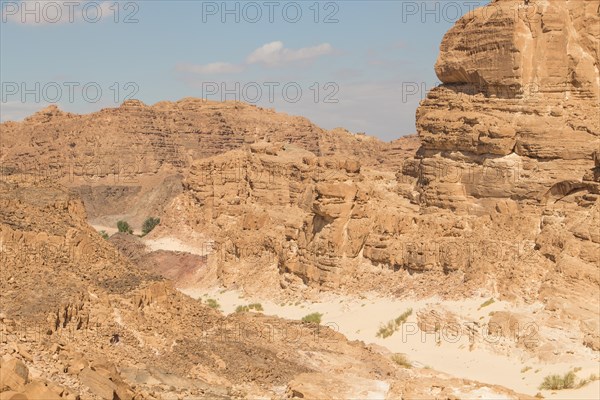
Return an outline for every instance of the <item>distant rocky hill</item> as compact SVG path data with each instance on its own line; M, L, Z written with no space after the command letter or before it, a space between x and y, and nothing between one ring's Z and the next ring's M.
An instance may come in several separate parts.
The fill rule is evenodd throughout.
M336 155L360 160L364 163L393 168L399 154L414 154L419 143L415 136L389 144L362 134L353 134L341 128L330 131L323 130L302 117L295 117L239 102L218 102L188 98L175 102L161 102L149 107L138 100L129 100L118 108L106 109L87 115L70 114L52 105L22 121L1 123L0 158L2 165L1 175L33 175L39 179L47 177L77 190L84 200L89 217L98 224L113 225L119 218L126 218L138 227L149 214L158 214L180 190L181 174L191 166L194 160L217 155L261 141L290 143L322 156Z

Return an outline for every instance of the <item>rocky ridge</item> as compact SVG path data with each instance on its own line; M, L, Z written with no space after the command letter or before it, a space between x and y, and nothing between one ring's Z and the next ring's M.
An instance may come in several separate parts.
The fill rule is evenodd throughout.
M283 143L256 143L249 148L194 162L184 180L184 192L167 208L164 222L154 235L174 235L216 251L208 257L210 279L216 278L227 287L261 291L261 284L306 293L322 290L357 293L372 290L404 296L442 295L452 299L486 293L517 302L544 302L548 318L569 329L581 331L577 340L596 350L600 349L599 259L600 249L598 230L600 194L598 92L598 30L597 2L542 1L524 11L520 1L497 1L462 18L443 40L436 70L443 84L430 92L417 111L417 125L422 144L415 157L404 158L395 173L342 157L322 157ZM525 91L527 85L539 88L533 93Z
M77 190L85 202L90 218L100 224L112 225L120 218L125 217L140 226L147 212L159 213L179 192L181 175L195 160L217 155L229 150L240 149L259 141L274 141L290 143L324 156L335 154L383 165L387 159L380 156L381 151L396 154L402 151L402 144L389 145L366 135L354 135L342 128L326 131L302 117L291 116L240 102L214 102L201 99L188 98L175 102L162 102L149 106L138 100L128 100L117 108L109 108L87 115L78 115L65 112L52 105L19 122L2 123L2 137L0 141L0 156L3 176L33 176L39 179L50 178ZM410 147L414 147L414 139L410 140Z
M2 312L0 316L0 392L5 399L196 399L201 398L244 399L253 397L296 398L340 396L351 397L371 395L393 398L400 396L431 395L432 387L440 387L448 395L456 391L467 394L481 390L483 384L454 378L429 370L403 368L391 361L390 354L359 342L350 342L330 327L284 320L255 313L237 313L227 316L175 290L171 283L140 269L87 225L81 201L74 195L54 186L52 182L18 182L1 183L2 213L0 240L2 244ZM517 394L506 389L489 385L485 388L499 395L517 398ZM423 384L408 384L417 377L423 378Z
M229 336L220 323L306 326L252 314L225 317L175 291L159 274L175 280L178 286L208 287L214 285L272 296L308 298L323 291L354 294L369 291L396 296L462 298L477 295L493 296L519 304L543 303L542 312L528 316L507 312L488 316L502 333L543 361L555 361L577 344L600 351L600 240L599 15L600 1L536 1L498 0L463 17L444 38L435 71L443 84L431 91L416 112L420 149L415 152L414 139L383 145L370 138L341 131L323 131L301 118L289 117L237 103L218 104L191 99L148 106L136 101L84 117L50 108L21 123L2 123L3 188L1 202L3 332L14 333L17 326L42 326L43 341L5 340L2 345L2 371L11 371L7 387L16 392L27 391L24 365L36 373L34 390L50 390L62 397L110 397L107 393L140 398L205 395L244 398L253 394L294 397L322 395L316 390L325 386L338 396L378 388L392 397L463 396L456 385L478 390L480 384L459 382L432 372L399 369L377 350L341 339L335 344L291 344L268 340L200 342L207 333ZM163 219L149 239L176 238L200 251L194 255L151 253L116 237L107 243L87 226L85 208L96 222L155 214ZM82 169L65 176L60 166L98 164L97 155L114 167L119 148L125 156L140 153L139 182L122 182L126 167L90 175ZM31 158L45 166L58 165L58 180L75 190L70 192L29 173ZM535 322L542 328L532 344L510 331L515 321ZM437 319L452 320L453 315L419 314L421 329L429 331ZM202 257L202 263L180 261L180 269L164 267L182 257ZM65 329L76 334L64 343L57 336ZM331 354L353 354L339 364ZM62 386L41 385L36 380L48 380ZM91 330L98 340L80 336ZM58 359L62 364L57 373L51 366ZM106 216L114 205L120 214ZM440 393L430 392L444 380Z

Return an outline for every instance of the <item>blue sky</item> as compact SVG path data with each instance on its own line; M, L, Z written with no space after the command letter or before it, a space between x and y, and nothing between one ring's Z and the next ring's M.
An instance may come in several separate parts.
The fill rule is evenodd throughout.
M433 68L443 35L462 14L477 6L485 5L488 0L474 1L249 1L96 1L37 1L21 2L1 0L2 18L0 25L0 79L2 83L2 120L18 120L50 103L56 103L64 110L80 113L117 106L130 94L148 104L187 97L202 97L215 100L238 99L292 114L305 116L324 128L344 127L353 132L365 132L388 141L414 132L414 112L425 92L438 83Z

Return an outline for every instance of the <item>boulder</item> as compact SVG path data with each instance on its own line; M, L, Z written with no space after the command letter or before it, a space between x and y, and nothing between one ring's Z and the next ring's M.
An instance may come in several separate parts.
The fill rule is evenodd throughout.
M7 387L8 389L20 392L24 390L26 385L29 381L29 371L26 365L18 359L13 358L2 363L0 370L0 391Z
M87 386L91 392L100 397L107 400L113 400L114 396L117 386L110 379L95 371L87 367L83 369L79 375L79 377L83 385Z

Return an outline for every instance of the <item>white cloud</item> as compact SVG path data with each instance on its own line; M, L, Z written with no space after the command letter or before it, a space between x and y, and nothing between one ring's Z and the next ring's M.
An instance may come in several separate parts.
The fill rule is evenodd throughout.
M12 1L8 2L2 1L1 12L1 23L11 22L29 26L86 22L89 23L97 23L103 20L109 20L117 22L123 22L127 14L131 20L135 19L134 14L137 13L137 9L133 9L126 12L121 8L117 9L114 2L108 1L95 1L89 0L74 2L69 2L49 0L25 0L21 1Z
M324 43L316 46L297 49L297 50L285 48L283 42L279 41L273 41L275 42L268 43L255 50L247 57L246 62L249 64L253 64L260 63L269 66L277 66L297 61L302 61L314 59L321 56L331 54L333 50L332 46L328 43Z
M181 72L185 72L199 74L225 74L238 73L243 71L244 67L242 66L229 63L225 62L216 62L203 65L184 64L180 64L176 66L176 70Z
M333 52L333 48L330 44L326 43L311 47L307 47L294 50L285 48L283 42L279 41L276 41L266 44L255 50L247 57L245 64L247 65L259 63L270 67L282 65L297 61L307 61ZM245 65L240 65L227 62L216 62L212 63L199 65L183 63L176 66L176 70L180 72L199 74L232 74L241 72L245 69Z

